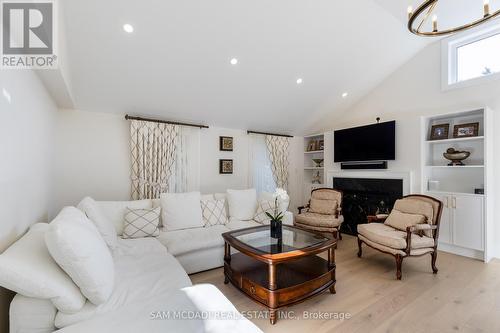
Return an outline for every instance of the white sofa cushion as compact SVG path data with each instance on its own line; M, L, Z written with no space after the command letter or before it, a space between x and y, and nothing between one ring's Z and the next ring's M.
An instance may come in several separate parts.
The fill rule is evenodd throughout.
M120 320L127 322L139 320L142 316L137 314L163 310L163 306L169 304L172 300L167 296L171 290L177 290L191 285L191 281L176 259L154 238L141 238L137 239L119 239L118 245L115 255L115 286L108 301L97 306L89 302L86 303L82 310L74 314L69 314L58 312L56 316L55 326L60 328L80 322L101 317L132 306L138 306L134 315L120 316ZM116 325L108 324L107 328L101 327L97 330L75 330L79 332L118 332ZM143 302L151 300L158 300L160 304L145 310ZM150 321L149 316L145 316L146 321ZM135 332L129 328L126 332Z
M96 201L101 211L106 218L114 224L115 230L117 235L122 235L124 227L124 217L126 212L126 208L135 209L148 209L152 208L152 199L145 199L144 200L122 201Z
M223 246L224 242L221 234L230 230L223 225L216 225L216 226L204 228L197 228L172 231L161 231L158 240L167 248L168 252L175 256L176 256L191 252L198 251L214 247Z
M146 209L133 209L127 208L127 212L124 217L125 225L122 237L123 239L132 238L157 237L159 234L159 228L161 207L156 208Z
M112 221L105 216L101 210L101 209L96 201L90 197L85 197L77 206L95 225L108 246L112 249L116 248L117 242L117 232L114 225Z
M169 231L193 228L199 228L204 226L202 217L201 204L201 196L199 192L191 192L187 193L161 193L161 204L163 225Z
M224 225L229 221L226 214L225 203L226 199L220 199L218 200L214 199L210 199L206 200L202 199L201 202L202 211L204 226L208 227L216 225Z
M9 311L9 332L24 333L33 333L54 332L56 329L54 323L57 310L54 305L50 300L37 298L27 297L17 293L10 304Z
M74 207L65 207L50 224L49 228L45 234L45 241L51 255L54 259L74 281L80 289L82 293L93 303L97 305L107 301L113 290L114 282L114 264L110 251L95 226L87 218L82 212Z
M12 290L24 296L51 300L58 310L66 312L75 312L80 310L85 303L85 299L80 290L71 279L58 265L51 256L46 246L44 236L50 225L43 223L32 225L28 232L0 255L0 285L5 288Z
M237 230L246 228L253 227L261 226L262 225L252 220L250 221L243 221L235 219L230 219L228 224L226 226L228 229L233 230Z
M254 218L257 208L257 195L255 189L241 190L235 190L227 189L227 197L229 209L229 216L236 219L241 220L251 220Z

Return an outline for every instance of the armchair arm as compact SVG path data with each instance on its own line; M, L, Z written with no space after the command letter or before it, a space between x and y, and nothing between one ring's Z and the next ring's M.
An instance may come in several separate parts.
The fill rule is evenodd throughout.
M385 222L385 221L388 217L389 216L379 217L375 215L368 215L367 218L367 222L370 223L376 222L381 223Z
M308 203L307 205L298 207L297 209L298 209L300 215L302 212L302 210L309 209L310 207L310 206Z
M435 230L437 229L437 225L423 224L418 224L407 228L408 231L408 228L411 232L429 230Z
M406 231L407 235L406 236L407 246L405 250L408 256L409 254L410 256L411 244L411 234L413 233L417 233L421 238L424 230L436 230L437 226L436 225L424 224L418 224L416 225L407 227Z

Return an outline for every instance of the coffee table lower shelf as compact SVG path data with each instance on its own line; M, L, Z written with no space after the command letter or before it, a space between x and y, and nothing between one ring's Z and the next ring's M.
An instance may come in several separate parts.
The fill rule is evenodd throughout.
M226 258L224 267L225 283L230 282L249 297L268 308L270 312L270 320L273 325L276 320L276 312L278 308L294 304L303 301L328 289L335 294L335 264L315 255L308 256L272 265L263 262L241 253L232 254L229 261ZM274 277L274 284L270 284L270 275Z

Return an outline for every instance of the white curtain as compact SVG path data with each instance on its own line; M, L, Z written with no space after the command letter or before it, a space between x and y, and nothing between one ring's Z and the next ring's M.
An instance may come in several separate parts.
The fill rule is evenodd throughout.
M161 192L168 192L170 187L169 180L172 174L177 152L176 150L178 142L179 132L179 126L169 124L132 120L130 128L131 134L131 142L132 172L131 176L132 184L132 200L159 198Z
M266 135L265 138L267 148L269 152L269 157L271 162L272 172L275 182L277 187L286 190L288 189L288 180L289 154L290 138L286 137Z
M169 192L184 193L182 192L199 191L200 158L200 129L189 127L180 127L177 143L176 157L169 182Z
M265 192L274 193L277 187L273 175L271 162L268 149L267 148L265 137L261 135L250 135L250 154L251 152L250 161L251 159L250 168L250 185L256 189L258 193Z

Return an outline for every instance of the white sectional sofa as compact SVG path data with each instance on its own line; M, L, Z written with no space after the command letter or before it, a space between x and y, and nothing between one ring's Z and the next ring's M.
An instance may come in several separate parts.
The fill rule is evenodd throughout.
M11 284L0 277L0 285L18 292L11 304L10 311L10 329L12 333L30 332L37 333L52 332L57 328L65 332L261 332L256 326L242 316L225 296L213 285L192 285L188 274L223 266L224 243L221 234L228 231L261 225L248 215L244 220L232 215L226 199L224 209L228 217L226 224L174 230L169 230L169 221L162 221L164 226L157 237L122 239L124 212L127 208L140 209L149 209L161 206L160 200L140 200L136 201L93 201L95 205L116 235L117 241L111 250L114 269L114 285L110 296L104 303L96 305L87 300L79 311L60 312L53 299L59 299L56 294L49 297L36 297L21 286L16 289L16 283ZM35 246L23 244L24 237L10 247L15 248L8 255L0 254L0 274L5 269L9 270L9 263L26 258L31 259L28 254ZM50 265L56 265L40 237L36 246L42 253L39 260L50 260ZM165 318L180 311L189 316L195 314L209 316L201 319ZM42 274L41 278L31 277L38 289L35 293L44 292L45 282L36 281L47 277ZM103 244L107 240L106 233L96 225L94 229ZM226 198L226 194L203 195L202 200ZM284 224L293 225L293 214L285 212ZM31 227L36 232L53 224L44 224ZM288 208L288 200L281 197L280 209ZM259 200L274 199L273 194L264 194ZM83 206L79 208L89 217ZM239 200L236 204L246 204ZM27 268L33 266L28 261ZM62 271L55 273L66 275ZM96 244L89 244L90 249ZM246 206L251 208L253 203Z
M161 229L158 241L166 247L168 252L174 256L185 270L187 274L191 274L223 266L224 244L222 233L228 232L234 230L262 225L252 219L248 220L240 220L235 217L230 215L229 205L227 200L225 200L225 207L228 219L228 223L224 225L217 225L208 227L192 228L170 231L165 228ZM159 207L161 203L159 199L151 200L129 201L96 201L100 209L110 220L114 221L117 234L121 237L123 230L123 212L126 207L145 208L152 208ZM203 194L201 199L226 199L227 193ZM293 225L293 213L285 210L283 223L289 225ZM262 193L257 200L271 200L274 194L268 193ZM282 207L288 207L289 201L285 198Z

